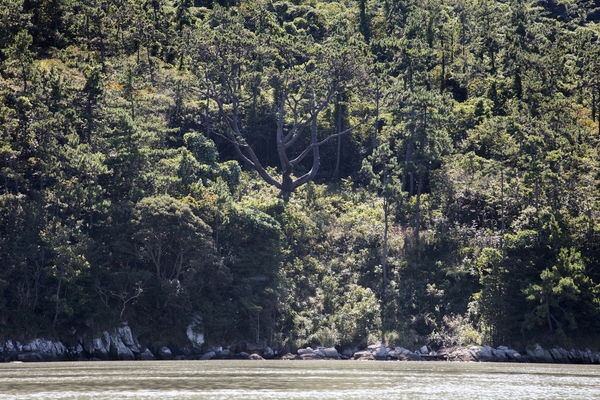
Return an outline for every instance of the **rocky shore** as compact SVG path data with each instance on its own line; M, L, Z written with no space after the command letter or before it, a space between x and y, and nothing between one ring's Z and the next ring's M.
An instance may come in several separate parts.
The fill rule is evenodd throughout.
M66 344L62 342L43 339L36 339L24 344L11 340L0 341L0 362L84 361L119 360L200 360L223 359L247 359L258 360L269 359L292 360L352 360L407 361L452 361L475 362L515 362L585 364L600 364L600 353L589 350L564 349L559 347L546 349L537 344L529 349L519 351L503 346L494 347L482 346L443 348L435 352L426 346L414 350L398 347L393 348L382 345L372 345L364 349L347 349L340 351L333 347L311 347L301 348L294 352L277 351L268 346L245 343L237 343L226 348L202 346L204 337L193 336L189 346L173 349L163 346L152 347L140 346L127 325L101 334L89 340L79 339L75 344Z

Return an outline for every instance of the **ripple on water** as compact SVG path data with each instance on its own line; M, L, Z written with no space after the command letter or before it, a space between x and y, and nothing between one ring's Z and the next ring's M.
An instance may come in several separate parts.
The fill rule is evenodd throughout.
M151 361L145 362L106 362L15 364L0 364L0 397L7 400L18 399L214 399L377 399L511 399L587 399L600 398L600 367L589 365L417 362L289 361Z

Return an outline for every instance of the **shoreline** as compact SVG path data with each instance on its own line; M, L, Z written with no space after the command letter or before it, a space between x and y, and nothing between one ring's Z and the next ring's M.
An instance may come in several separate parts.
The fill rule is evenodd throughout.
M561 347L545 349L538 344L525 350L519 351L503 346L495 348L488 346L477 346L442 348L436 351L424 346L414 351L401 347L389 347L382 345L371 345L364 349L347 349L340 351L334 347L312 347L300 348L293 352L272 350L269 346L244 343L238 343L228 347L185 346L174 350L164 346L148 347L142 346L134 339L129 327L121 327L110 334L105 331L101 337L88 340L79 339L74 345L66 345L62 342L38 338L24 344L10 340L0 340L0 362L8 363L15 362L92 361L179 360L298 360L402 361L459 362L498 362L572 364L600 364L600 351L565 349Z

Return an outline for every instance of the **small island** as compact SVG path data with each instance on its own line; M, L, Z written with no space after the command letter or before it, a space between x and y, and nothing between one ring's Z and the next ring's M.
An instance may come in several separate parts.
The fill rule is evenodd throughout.
M0 0L0 361L227 359L314 359L600 363L600 329L600 1L512 0L167 0L46 1Z

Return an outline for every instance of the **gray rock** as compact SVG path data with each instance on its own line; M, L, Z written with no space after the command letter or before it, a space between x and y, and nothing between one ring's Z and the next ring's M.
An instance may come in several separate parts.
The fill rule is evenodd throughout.
M110 334L106 331L104 331L101 338L102 340L102 342L106 349L110 349L111 342L111 338Z
M248 359L250 355L249 353L245 352L241 352L239 353L240 357L242 357L244 359Z
M69 346L68 351L70 358L78 361L82 361L87 359L83 346L80 341L76 346Z
M4 353L9 356L15 356L18 354L22 352L22 347L19 342L13 343L13 340L9 340L5 343L4 348Z
M374 360L375 358L373 355L373 351L369 349L361 351L359 351L354 353L354 359L357 360Z
M92 357L100 359L107 359L109 355L110 349L110 348L105 347L105 345L104 341L100 338L94 338L92 341L92 346L90 351L89 352Z
M231 351L228 349L224 349L217 354L218 358L224 359L228 359L231 358Z
M403 354L401 355L406 355L413 352L405 348L401 347L396 347L394 350L397 355Z
M502 362L503 361L507 361L508 359L508 355L507 355L505 350L497 349L496 350L492 350L493 355L495 359Z
M446 356L448 360L453 361L457 361L470 362L477 361L476 356L476 350L463 348L457 347L459 348L454 348L447 351ZM480 348L476 348L477 350Z
M387 359L388 351L384 345L382 343L376 350L373 356L378 360L385 360Z
M550 353L553 359L556 363L568 363L568 359L565 361L563 358L563 357L558 348L552 348L548 350Z
M563 361L563 363L570 363L569 352L563 348L562 347L557 349L560 354L561 358Z
M514 361L519 361L519 359L521 356L521 354L515 350L511 349L509 349L505 351L505 352L509 359L509 360Z
M264 350L265 345L252 343L247 343L246 346L246 351L249 353L261 354Z
M350 358L354 356L355 350L350 349L345 349L341 354L342 356Z
M264 358L257 354L250 354L248 358L250 360L264 360Z
M315 350L309 347L308 348L302 349L298 349L297 353L298 355L313 354L315 353Z
M538 344L536 344L533 350L527 350L527 354L530 360L534 362L545 363L553 363L554 361L549 351L544 349Z
M110 340L111 338L110 351L111 357L116 360L134 360L135 358L133 353L123 342L120 335L117 333L110 336Z
M320 358L325 358L326 356L324 350L326 348L322 347L318 347L315 351L314 354Z
M208 360L212 359L216 356L216 352L212 351L211 351L204 354L200 357L200 360Z
M140 358L142 360L155 360L156 358L148 348L144 348L146 349L142 352L141 351Z
M583 355L584 363L588 364L589 363L593 363L593 355L590 349L586 349L583 353L582 351Z
M55 342L44 339L38 338L22 346L22 352L33 352L39 354L44 360L49 361L53 361L64 360L68 358L69 352L67 348L60 342Z
M265 359L273 359L275 356L273 349L267 346L264 350L262 354L262 357Z
M129 326L118 327L118 333L124 345L135 355L139 356L140 352L140 348L136 343L133 336L132 332Z
M28 352L19 354L17 359L22 362L37 362L44 361L44 359L40 353L36 352Z
M158 358L164 360L172 360L173 358L172 350L165 346L162 346L158 351Z
M329 358L333 358L337 359L339 358L339 354L337 350L334 348L326 348L322 351L324 351L325 357Z
M421 354L429 354L429 350L428 350L427 346L422 346L419 350Z
M482 347L475 351L476 358L478 361L485 362L494 361L494 357L493 350L491 347L487 346L482 346Z

